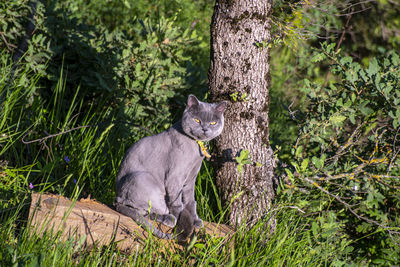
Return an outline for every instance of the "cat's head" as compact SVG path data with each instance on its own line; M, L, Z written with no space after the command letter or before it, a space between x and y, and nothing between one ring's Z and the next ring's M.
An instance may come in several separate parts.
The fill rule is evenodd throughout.
M224 120L223 113L225 109L227 104L225 101L217 103L207 103L199 101L194 95L189 95L186 108L183 114L182 121L182 128L185 133L192 138L197 140L204 141L208 141L218 136L222 132L224 124Z

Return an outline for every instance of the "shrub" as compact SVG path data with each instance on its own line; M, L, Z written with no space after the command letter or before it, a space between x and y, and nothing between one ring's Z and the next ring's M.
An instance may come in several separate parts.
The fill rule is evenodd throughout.
M335 44L324 44L321 52L314 53L313 61L325 60L331 63L330 71L337 76L337 82L326 86L314 84L306 80L303 90L310 103L304 116L300 123L300 133L292 152L292 169L286 168L287 177L282 187L284 196L293 201L312 218L311 228L317 242L329 242L333 248L346 247L342 250L345 261L371 261L375 264L386 263L396 264L400 256L400 201L400 135L400 56L392 51L386 57L379 59L375 58L370 61L367 68L353 61L351 57L343 57L334 50Z
M61 77L65 82L64 102L63 111L67 112L76 93L76 88L80 88L76 99L84 99L82 111L95 110L102 113L105 108L112 107L108 117L144 125L155 131L170 124L182 103L182 95L191 92L203 93L205 83L204 70L194 65L203 64L204 58L199 59L199 54L204 54L205 38L198 34L190 23L183 24L187 19L187 12L183 13L176 7L172 10L160 12L145 1L132 4L128 1L93 1L89 3L81 1L71 2L47 1L38 1L35 7L27 1L18 1L12 0L0 4L2 11L0 24L4 38L0 38L0 49L14 55L23 39L28 41L27 51L19 62L19 66L25 65L31 69L31 73L41 73L40 86L36 96L46 102L51 101L54 90ZM112 5L118 18L113 20L109 15L104 17L104 21L96 19L100 16L84 12L91 7L101 15ZM143 6L150 15L142 20L133 14ZM25 37L29 20L35 24L34 34L30 37ZM127 136L136 136L135 140L144 134L137 135L137 128L124 128ZM196 9L196 4L190 4L190 9ZM33 14L34 20L28 19Z

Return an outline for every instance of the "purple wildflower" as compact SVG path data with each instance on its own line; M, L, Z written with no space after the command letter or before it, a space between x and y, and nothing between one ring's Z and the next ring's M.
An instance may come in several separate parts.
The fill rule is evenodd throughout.
M76 179L73 180L75 185L76 183L77 185L77 180Z
M29 186L30 189L33 189L34 187L32 183L30 183Z
M64 159L67 164L70 163L70 160L68 156L65 156Z
M193 29L197 23L196 21L193 21L190 28Z

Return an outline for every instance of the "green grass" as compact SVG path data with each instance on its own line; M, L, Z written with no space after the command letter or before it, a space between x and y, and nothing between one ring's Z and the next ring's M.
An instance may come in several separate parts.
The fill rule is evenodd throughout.
M72 265L83 266L116 266L128 264L134 266L152 265L171 266L190 264L203 265L251 266L255 265L266 266L296 266L329 264L336 257L322 253L318 254L313 243L310 238L310 230L301 225L293 212L286 213L282 212L278 214L279 223L277 224L274 234L270 235L267 227L268 220L261 222L249 232L241 228L235 233L234 240L199 236L195 243L181 250L166 248L154 237L148 240L143 249L133 249L129 251L121 251L116 248L115 244L87 249L83 247L83 240L70 239L62 242L58 236L48 232L41 236L32 234L28 225L18 220L20 211L16 208L2 224L0 228L1 232L0 237L2 241L0 259L7 266L12 266L16 264L32 266L68 266ZM15 225L23 223L19 227Z
M285 207L284 203L276 203L271 216L260 220L256 226L249 230L242 226L237 229L232 239L214 238L199 235L198 239L182 250L167 249L155 238L148 239L143 249L126 251L117 250L116 244L88 249L83 246L83 240L61 240L58 233L45 232L42 236L31 231L27 217L31 192L51 192L75 198L89 195L104 203L111 204L114 197L114 181L120 160L129 144L122 142L119 136L120 127L113 123L113 114L109 106L99 110L92 110L90 106L85 106L85 100L77 98L79 88L74 89L76 93L72 99L65 98L66 82L62 72L56 86L52 89L53 95L50 102L45 102L40 96L39 75L31 74L28 70L18 69L13 77L11 73L11 64L7 54L2 54L1 59L0 93L5 96L1 104L0 119L0 196L0 261L3 266L76 266L142 266L211 265L242 266L257 265L266 266L328 265L334 262L340 263L338 249L334 250L329 247L329 243L321 244L315 241L307 219L299 216L296 210ZM205 220L220 223L224 223L228 210L222 206L210 167L205 163L199 175L196 187L199 214ZM277 223L272 235L270 229L271 222ZM44 137L63 132L68 132L44 139ZM84 125L91 125L91 127L77 128ZM29 143L37 138L42 140Z

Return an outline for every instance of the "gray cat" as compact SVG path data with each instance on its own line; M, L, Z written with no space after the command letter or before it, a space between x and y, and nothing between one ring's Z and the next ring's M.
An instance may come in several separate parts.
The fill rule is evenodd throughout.
M214 103L207 103L199 101L195 96L189 95L182 119L167 130L159 134L141 139L128 150L121 164L116 181L116 193L115 208L121 213L130 217L143 227L151 231L159 238L184 240L193 231L193 227L201 228L204 222L197 216L194 194L195 182L204 156L208 154L197 141L208 141L216 137L222 132L224 124L223 113L226 107L226 102ZM163 232L149 223L146 217L172 227L176 226L178 237Z

